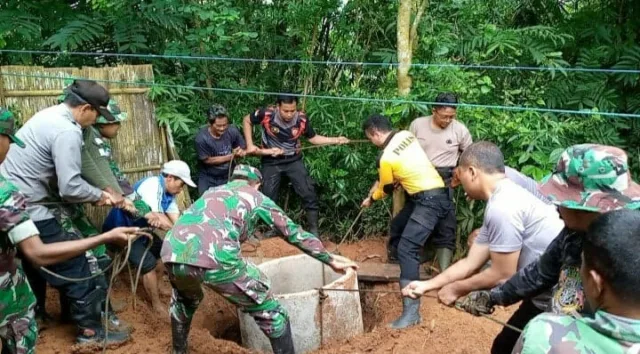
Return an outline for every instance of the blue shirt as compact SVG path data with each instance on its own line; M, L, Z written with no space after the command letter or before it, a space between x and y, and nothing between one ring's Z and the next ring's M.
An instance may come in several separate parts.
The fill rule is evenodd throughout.
M167 193L164 179L161 175L143 178L134 184L134 189L133 198L139 198L146 203L150 207L152 212L161 213L179 213L174 195ZM135 218L127 212L119 208L112 208L104 222L103 227L103 232L107 232L117 227L150 227L145 217Z

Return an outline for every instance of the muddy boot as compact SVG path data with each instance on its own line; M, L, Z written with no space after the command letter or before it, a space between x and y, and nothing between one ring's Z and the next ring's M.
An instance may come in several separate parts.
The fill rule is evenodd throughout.
M280 337L276 338L270 338L272 349L274 354L295 354L294 346L293 341L291 327L289 322L287 322L287 326L284 333Z
M436 251L436 255L441 273L445 271L449 266L451 262L453 255L453 250L451 250L447 248L438 248Z
M396 329L401 329L413 326L418 324L421 322L420 313L420 298L414 299L407 297L402 297L403 305L403 310L402 314L399 318L388 325L389 328ZM406 286L411 282L407 280L400 280L400 286L402 290Z
M188 337L190 329L190 321L187 323L181 323L176 320L172 316L171 320L172 336L172 354L188 354Z
M117 331L109 330L107 334L101 322L102 307L107 293L102 288L95 288L85 299L74 301L71 305L71 315L73 320L79 329L79 333L76 339L78 345L91 347L95 345L102 346L106 337L106 346L115 345L124 343L130 339L130 334L125 331Z
M307 210L306 213L308 231L317 237L319 237L318 228L318 210Z

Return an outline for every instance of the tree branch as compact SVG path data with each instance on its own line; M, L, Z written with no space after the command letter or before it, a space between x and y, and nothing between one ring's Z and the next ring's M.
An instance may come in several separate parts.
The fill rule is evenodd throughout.
M411 50L415 52L415 47L417 47L417 32L421 19L423 16L426 9L429 4L429 0L422 0L418 6L416 14L413 22L411 27L410 36L410 42L412 46Z

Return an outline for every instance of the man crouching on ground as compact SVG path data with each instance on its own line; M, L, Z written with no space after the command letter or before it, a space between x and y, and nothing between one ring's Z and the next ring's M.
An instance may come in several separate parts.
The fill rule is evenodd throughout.
M335 271L342 272L349 268L358 269L354 263L337 260L324 248L320 240L297 225L270 199L258 191L263 175L256 169L246 165L238 165L234 170L230 182L218 188L207 190L179 219L167 235L162 248L161 256L169 275L173 290L170 309L173 343L173 354L183 354L188 352L187 339L192 318L203 296L201 284L209 287L252 316L263 332L269 337L274 354L293 354L294 350L291 330L287 313L273 297L270 291L269 279L253 264L241 257L241 243L248 239L258 219L278 229L286 241L296 246L309 255L328 265Z

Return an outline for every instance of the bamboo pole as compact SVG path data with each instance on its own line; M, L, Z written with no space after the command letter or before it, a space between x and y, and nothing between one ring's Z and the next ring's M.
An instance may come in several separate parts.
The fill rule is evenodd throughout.
M62 94L62 90L52 90L34 91L14 90L4 92L4 97L38 97L57 96ZM111 95L124 94L143 94L148 92L149 88L112 88L108 90ZM0 94L4 91L0 88Z
M162 165L150 165L152 166L147 166L137 167L125 169L122 170L123 173L129 173L146 172L156 170L160 170L162 167Z

